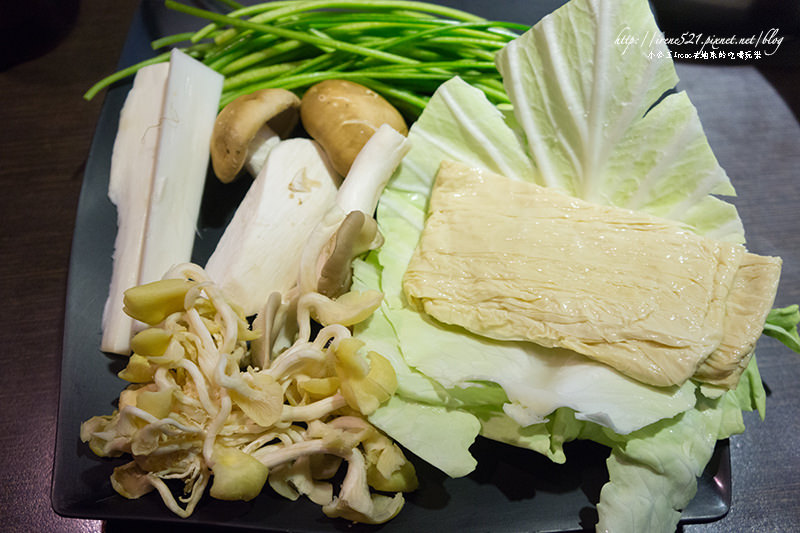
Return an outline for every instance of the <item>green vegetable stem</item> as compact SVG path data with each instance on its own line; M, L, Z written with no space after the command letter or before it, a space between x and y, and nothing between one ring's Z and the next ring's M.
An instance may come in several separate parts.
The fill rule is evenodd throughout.
M494 104L509 102L493 60L495 52L528 28L524 25L508 22L490 21L460 10L425 2L402 0L282 0L243 7L233 2L223 2L232 9L226 15L166 0L166 8L210 21L198 31L164 36L151 43L154 51L175 46L226 77L220 106L224 106L237 97L264 88L282 88L299 92L319 81L336 78L356 81L378 92L413 119L419 115L431 95L442 82L457 76L480 88ZM88 101L105 88L134 74L144 66L169 60L169 53L161 53L106 77L90 88L84 96Z

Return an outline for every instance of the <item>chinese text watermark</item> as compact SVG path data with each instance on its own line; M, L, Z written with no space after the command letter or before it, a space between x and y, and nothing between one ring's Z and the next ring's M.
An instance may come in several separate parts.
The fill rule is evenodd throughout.
M629 27L625 27L618 34L614 42L618 46L622 47L622 54L624 55L638 48L651 59L660 59L666 57L677 59L706 59L755 60L774 55L780 47L784 39L777 28L761 31L757 34L746 36L731 35L727 36L690 32L686 32L678 36L667 36L660 32L646 32L642 34L636 34Z

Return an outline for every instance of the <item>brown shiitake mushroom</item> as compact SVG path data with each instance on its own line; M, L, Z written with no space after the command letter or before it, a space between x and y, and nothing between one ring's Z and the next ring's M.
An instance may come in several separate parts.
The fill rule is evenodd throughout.
M282 138L291 133L298 121L298 111L301 101L294 93L283 89L263 89L239 97L227 104L217 116L212 134L210 149L213 170L223 184L233 181L245 165L254 139L267 128Z
M357 155L366 142L381 125L387 124L405 136L408 132L407 125L399 111L381 96L365 86L347 80L334 79L321 82L310 87L303 96L300 109L301 122L307 133L323 147L336 171L345 177Z

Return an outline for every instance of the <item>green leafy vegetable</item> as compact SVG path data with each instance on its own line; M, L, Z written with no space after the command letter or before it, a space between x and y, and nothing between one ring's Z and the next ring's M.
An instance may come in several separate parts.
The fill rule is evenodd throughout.
M689 410L674 418L657 423L624 438L609 434L595 435L593 439L611 446L612 453L607 461L610 481L602 489L598 512L600 518L597 531L645 531L673 533L681 512L697 491L696 477L701 475L713 452L716 441L744 431L743 410L758 410L763 419L765 394L755 360L751 361L740 381L739 387L715 399L700 397L696 408ZM635 505L643 496L653 504L647 505Z
M685 93L673 91L678 81L671 60L650 59L644 51L615 46L614 37L622 26L643 34L659 31L646 1L596 2L573 0L497 53L497 60L514 114L505 114L468 80L457 78L442 84L408 134L412 148L378 203L378 221L386 243L357 269L365 288L381 289L387 297L373 317L357 334L392 347L399 384L395 398L370 417L404 446L420 446L401 424L403 411L436 407L437 422L472 415L484 436L534 449L556 461L565 461L561 444L579 437L611 446L610 483L604 488L599 506L600 526L617 531L673 531L683 508L696 492L696 479L710 458L717 440L743 430L741 409L763 409L764 392L753 360L736 390L726 393L687 382L682 388L658 389L633 382L580 356L520 343L496 342L436 322L412 309L406 302L400 283L424 224L432 182L441 160L451 159L518 179L530 180L598 203L636 209L679 221L700 234L736 242L745 240L736 208L715 195L734 195L734 189L709 148L696 112ZM428 449L426 459L436 466L451 459ZM462 453L467 453L470 433L461 429Z
M796 304L787 307L774 309L770 311L764 329L764 334L777 339L797 353L800 353L800 338L797 327L800 322L800 307Z
M670 59L652 59L646 49L617 46L613 39L623 27L653 35L659 32L647 3L636 0L591 3L574 0L553 13L499 53L497 64L538 171L537 183L566 190L569 194L594 202L639 210L686 223L699 233L722 240L744 242L743 228L734 206L713 195L734 195L733 187L711 151L695 109L684 92L671 92L679 80ZM659 41L660 50L652 53L669 58L665 43Z
M446 389L469 387L476 381L499 383L512 402L502 410L523 427L542 420L557 407L568 407L576 411L578 418L594 420L626 433L689 408L694 404L693 384L687 384L680 388L663 390L641 385L581 356L545 349L529 343L501 342L467 334L461 329L439 324L407 307L400 282L423 227L427 199L438 164L444 159L454 159L520 179L534 179L536 172L517 135L505 122L503 116L478 90L458 78L442 85L409 133L411 149L384 193L378 206L378 221L386 242L376 255L381 269L379 287L384 293L386 305L379 310L390 322L405 363L433 379ZM633 407L622 400L636 396L640 401ZM507 401L503 395L498 407ZM405 394L401 379L400 394Z

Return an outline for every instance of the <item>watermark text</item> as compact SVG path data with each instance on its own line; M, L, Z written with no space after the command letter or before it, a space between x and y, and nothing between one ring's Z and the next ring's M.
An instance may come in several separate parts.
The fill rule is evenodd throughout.
M614 44L622 48L623 56L637 49L651 59L659 59L669 57L675 59L704 59L757 60L774 55L780 47L784 39L777 28L761 31L757 34L742 36L737 35L721 36L699 32L686 32L676 36L668 36L660 32L647 32L640 34L633 32L630 27L624 27L616 36Z

